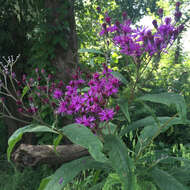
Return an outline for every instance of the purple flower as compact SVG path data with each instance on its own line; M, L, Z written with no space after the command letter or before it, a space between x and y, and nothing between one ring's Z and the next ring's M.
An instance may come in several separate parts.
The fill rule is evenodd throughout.
M104 109L99 113L99 117L101 121L108 121L113 119L114 114L115 114L113 109Z
M60 114L66 112L67 111L66 104L64 100L62 100L59 105L58 109L57 109L56 113Z
M57 89L54 90L53 96L56 100L57 99L61 98L63 94L61 90L57 88Z
M95 123L92 123L96 120L95 117L91 116L87 117L86 115L81 116L83 117L76 118L75 122L76 120L76 123L83 124L85 126L92 128L95 126Z
M119 83L118 79L114 77L111 73L112 71L103 63L103 69L102 73L94 73L89 82L81 79L76 78L70 82L66 89L65 96L60 96L59 89L55 89L54 93L55 97L64 98L60 102L58 107L56 111L57 114L63 114L72 115L76 122L77 123L82 124L88 127L93 128L95 127L97 122L103 121L107 121L113 118L114 113L114 109L107 109L108 101L109 97L114 94L118 92ZM82 91L78 88L80 84L87 85L88 89L87 91Z

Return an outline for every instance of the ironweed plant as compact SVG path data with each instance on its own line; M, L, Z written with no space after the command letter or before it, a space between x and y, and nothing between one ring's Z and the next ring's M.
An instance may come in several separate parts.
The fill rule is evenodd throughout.
M179 157L174 157L164 152L157 150L154 140L162 133L166 132L170 127L182 124L189 126L190 122L187 118L187 110L184 98L180 95L174 93L144 94L140 96L135 93L140 84L139 82L150 61L161 54L167 52L167 48L171 47L177 36L183 31L183 25L179 24L181 15L179 2L177 2L173 23L171 18L163 18L163 10L160 8L158 13L161 20L160 24L155 20L153 21L154 29L142 28L134 29L131 25L130 19L127 18L127 14L123 12L123 23L116 21L114 25L107 12L100 34L120 49L121 53L128 55L133 61L136 73L132 78L130 83L120 74L111 70L108 63L103 64L103 71L100 73L95 73L91 76L83 76L81 72L77 71L72 80L64 89L62 84L55 84L50 82L50 77L46 78L47 84L40 85L40 75L44 76L44 70L39 76L39 70L36 71L39 80L27 79L24 75L21 82L23 90L18 94L17 90L14 86L15 82L19 88L20 82L15 77L12 71L12 64L2 67L1 72L3 80L1 82L1 94L9 96L17 102L19 111L23 114L32 117L34 122L24 127L19 129L10 137L8 142L9 146L7 152L9 162L12 150L16 143L21 139L23 134L27 132L50 132L57 135L54 146L58 145L63 136L67 136L73 143L80 145L88 149L90 155L62 165L54 174L42 180L41 184L38 190L61 190L70 182L82 171L89 169L93 169L98 172L95 173L96 182L93 187L88 187L88 189L101 189L106 190L112 188L126 190L143 190L147 189L156 190L187 190L190 183L187 179L188 171L183 168L190 168L190 159ZM176 113L172 116L156 116L154 110L148 106L147 102L161 104L168 106L174 105L176 109ZM54 119L52 125L46 124L44 120L40 118L41 105L47 103L52 111ZM146 116L137 120L133 119L132 111L137 113L136 103L144 105L147 111ZM57 116L62 117L69 114L73 123L62 127L57 127ZM122 82L130 88L130 95L126 97L118 89ZM125 117L121 125L116 125L117 112L122 112ZM7 79L8 77L15 91L15 96L11 95L7 86ZM131 142L125 143L126 136L130 138L131 134L135 134L135 140L128 138ZM2 104L9 115L6 116L13 118L7 109L3 99ZM100 177L101 172L105 174L105 179ZM113 100L118 103L113 109ZM101 12L100 7L96 11Z

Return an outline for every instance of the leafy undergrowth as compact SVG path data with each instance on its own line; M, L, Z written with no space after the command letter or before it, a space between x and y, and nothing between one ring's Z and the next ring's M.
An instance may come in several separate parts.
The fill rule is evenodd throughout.
M48 166L41 166L34 169L26 167L22 171L18 171L13 168L10 163L3 158L1 156L0 161L0 190L37 190L39 186L41 179L49 175L53 172L52 169L48 168Z

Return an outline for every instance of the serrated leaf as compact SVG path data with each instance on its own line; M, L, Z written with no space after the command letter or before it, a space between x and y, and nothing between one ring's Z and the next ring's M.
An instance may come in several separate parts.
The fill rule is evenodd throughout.
M128 154L128 151L125 144L123 142L119 137L111 135L107 135L105 138L105 142L104 147L105 147L105 151L108 151L109 159L109 160L111 163L112 168L113 168L120 178L123 186L124 186L124 189L130 190L134 190L135 184L135 177L133 172L134 168L134 165L131 159Z
M173 105L175 105L178 113L179 113L180 117L184 119L185 121L187 113L185 100L184 100L183 96L179 95L180 94L170 93L161 93L159 94L148 94L144 96L138 98L137 100L144 101L149 101L151 102L164 104L168 106Z
M150 173L152 178L153 178L154 181L161 190L188 190L188 188L181 183L173 177L173 176L166 172L160 169L156 168L154 168Z
M107 160L106 156L102 153L103 145L101 141L99 140L98 136L94 135L90 129L82 125L78 124L71 124L64 127L60 130L66 136L74 143L86 148L87 148L92 157L97 161L104 162L108 161Z
M62 190L64 186L74 179L80 172L85 170L88 169L104 169L108 167L109 166L104 163L97 162L90 157L84 157L79 159L78 159L68 163L64 164L58 169L56 171L52 176L51 179L47 185L45 189L46 190ZM62 179L61 182L60 184L60 179Z
M56 133L55 131L51 129L46 126L38 125L30 124L32 125L28 125L24 127L20 128L13 133L10 137L8 141L8 145L7 154L8 161L10 161L10 158L12 150L17 142L21 139L24 133L29 132L47 132Z
M126 85L128 84L128 82L122 74L118 72L114 71L112 71L111 74L115 77L121 82Z
M100 51L95 49L91 49L81 48L83 49L79 49L78 52L79 53L95 53L104 55L105 54Z

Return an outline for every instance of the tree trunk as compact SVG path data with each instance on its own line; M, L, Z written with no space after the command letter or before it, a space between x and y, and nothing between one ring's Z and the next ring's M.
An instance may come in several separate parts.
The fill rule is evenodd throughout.
M55 52L55 58L51 60L52 64L55 65L55 66L57 70L56 77L62 80L67 84L70 80L74 70L75 70L78 62L77 48L77 44L76 27L74 13L74 0L61 1L59 0L47 0L45 5L48 10L50 10L51 15L49 16L47 21L50 25L54 27L55 29L54 34L50 33L49 35L53 35L56 36L61 34L59 33L65 34L61 38L61 40L64 40L66 44L66 47L63 47L63 44L59 43L56 43ZM62 27L62 31L56 29L60 27L58 26ZM68 28L64 26L68 24ZM64 12L64 16L62 15Z
M47 164L50 166L56 166L62 164L62 163L71 161L84 156L89 155L88 150L78 145L60 145L56 147L56 153L54 150L54 146L50 145L33 145L21 144L12 155L12 159L18 167L19 166L23 167L26 166L35 166L39 164Z

